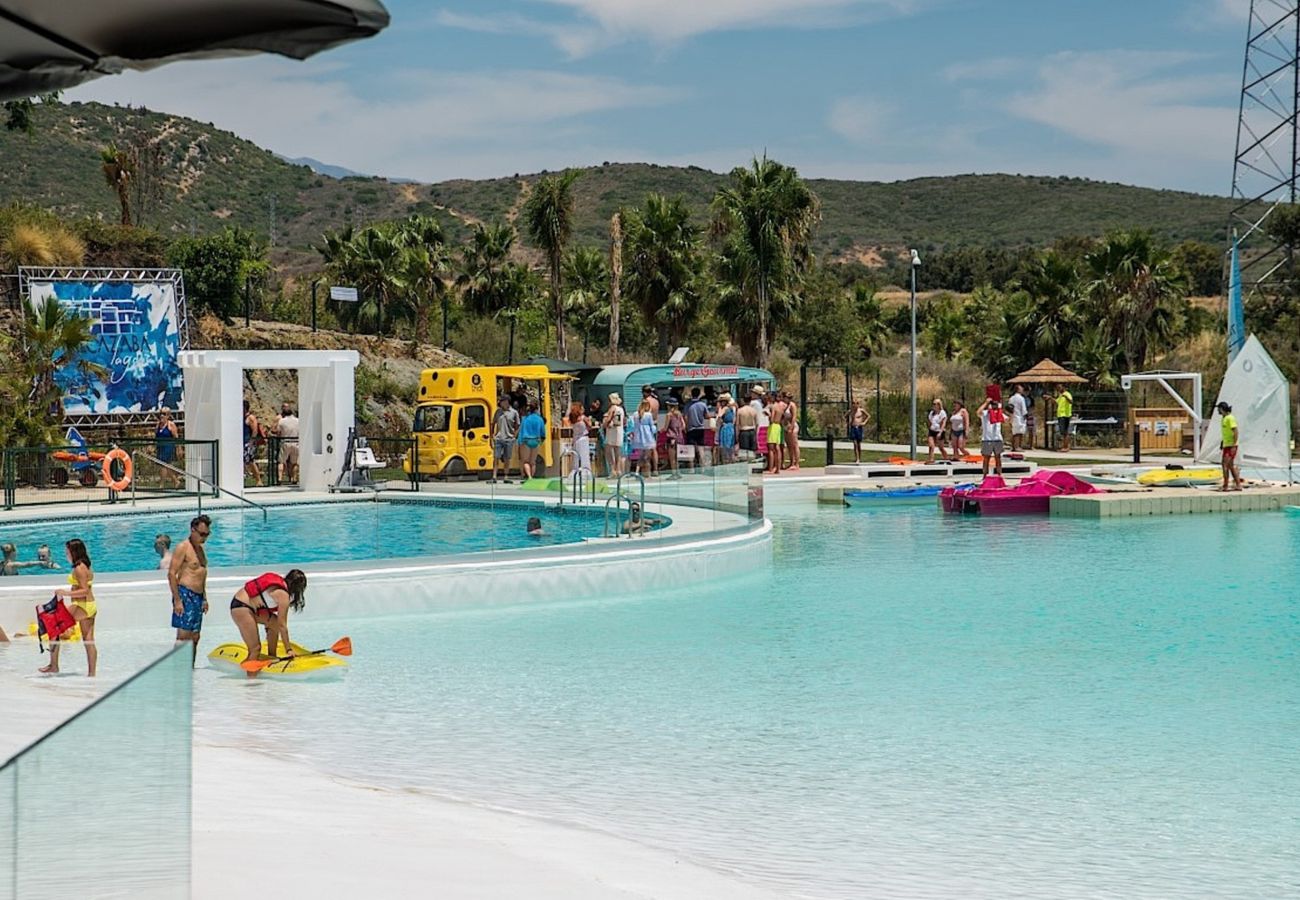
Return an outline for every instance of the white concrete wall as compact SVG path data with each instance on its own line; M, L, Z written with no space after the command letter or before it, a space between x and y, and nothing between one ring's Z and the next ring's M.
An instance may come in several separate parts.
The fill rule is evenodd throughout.
M705 535L678 541L648 538L600 540L542 548L447 559L365 561L347 564L313 564L308 567L307 607L298 620L317 621L415 613L513 603L623 595L634 585L651 584L656 593L691 589L702 570L717 578L745 575L770 561L771 524L765 522L761 527L720 537ZM121 628L169 628L171 601L163 572L99 574L94 582L99 611L96 626L101 633ZM0 626L18 629L34 619L34 605L48 599L54 587L66 585L66 578L23 576L0 583ZM244 581L261 573L266 567L215 570L209 579L209 612L204 631L223 638L235 639L228 611L230 600ZM689 555L697 565L664 564Z

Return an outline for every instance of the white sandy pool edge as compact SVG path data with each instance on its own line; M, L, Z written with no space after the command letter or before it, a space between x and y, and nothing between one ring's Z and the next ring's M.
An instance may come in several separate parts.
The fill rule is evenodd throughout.
M320 897L436 896L445 900L494 900L521 897L539 900L763 900L780 896L661 851L600 833L413 793L377 789L326 776L302 766L234 748L194 745L192 888L194 900L221 900L292 880L292 895ZM293 798L294 806L285 808L283 798Z

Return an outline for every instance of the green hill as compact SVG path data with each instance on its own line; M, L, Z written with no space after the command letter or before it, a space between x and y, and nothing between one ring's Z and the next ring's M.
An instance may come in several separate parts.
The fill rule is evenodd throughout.
M140 135L159 139L162 148L158 200L144 203L143 223L171 234L206 233L231 223L274 237L276 260L290 270L315 264L310 247L325 231L419 212L440 217L455 241L463 238L470 222L512 217L534 175L433 184L393 183L377 178L329 178L210 125L163 113L89 103L37 107L34 134L0 131L0 203L19 201L45 206L63 214L118 219L118 205L100 170L99 150L110 143L125 144ZM1079 179L996 175L969 175L885 183L814 179L809 182L822 200L823 218L816 240L820 252L872 262L880 248L1044 245L1063 235L1096 235L1116 227L1143 226L1174 242L1189 238L1220 242L1232 201L1225 198L1142 188ZM639 204L647 191L684 195L701 217L724 175L697 168L615 163L589 168L576 185L578 243L605 243L610 215L620 206Z

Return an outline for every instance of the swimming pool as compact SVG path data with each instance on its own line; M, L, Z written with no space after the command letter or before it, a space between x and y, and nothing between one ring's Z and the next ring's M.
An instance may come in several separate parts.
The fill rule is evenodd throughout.
M240 680L200 671L196 685L197 740L285 748L307 765L362 781L517 810L630 837L792 895L818 898L907 897L1294 896L1300 769L1293 738L1300 723L1300 522L1280 514L1106 522L946 518L933 509L884 509L868 514L808 505L776 510L772 564L756 557L753 576L712 581L705 570L694 589L663 591L644 581L604 600L536 603L371 621L298 623L295 635L320 647L347 631L357 647L348 680L329 684L264 685L253 703ZM663 566L690 566L692 558L665 554Z
M264 522L261 512L228 508L207 511L213 520L212 534L206 545L211 567L315 562L437 556L580 541L603 534L604 519L598 510L571 507L564 509L531 504L428 500L343 502L272 506ZM37 546L48 543L54 556L66 568L62 546L70 537L85 540L97 573L157 569L159 559L153 548L156 534L169 534L175 544L187 538L194 510L165 512L133 512L123 515L0 524L0 541L17 544L20 561L34 560ZM531 537L525 532L529 517L542 519L544 537ZM49 570L25 569L21 574L49 576Z

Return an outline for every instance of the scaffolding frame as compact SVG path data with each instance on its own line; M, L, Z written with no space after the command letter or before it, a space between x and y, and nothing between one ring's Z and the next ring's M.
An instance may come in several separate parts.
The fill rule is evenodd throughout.
M1251 0L1241 89L1231 196L1238 203L1231 211L1227 239L1229 248L1239 240L1243 299L1249 298L1294 272L1294 249L1268 235L1267 222L1281 204L1295 204L1300 183L1300 5L1296 0Z

